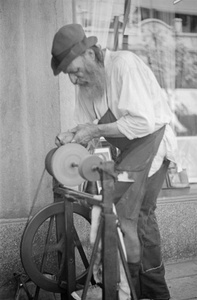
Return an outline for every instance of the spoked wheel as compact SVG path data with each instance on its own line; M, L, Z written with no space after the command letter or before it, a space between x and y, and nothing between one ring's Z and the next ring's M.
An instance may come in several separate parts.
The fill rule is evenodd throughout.
M65 293L65 288L60 287L59 280L63 271L62 266L64 265L65 257L64 252L65 254L65 232L61 232L57 234L57 224L64 219L64 202L57 202L59 203L54 203L47 206L37 213L30 221L24 232L21 242L21 260L24 268L27 274L34 283L39 287L45 290L56 293ZM73 203L73 221L74 225L73 236L75 248L76 284L76 289L80 288L80 286L84 284L87 273L87 269L89 265L89 259L91 255L91 248L88 243L88 234L90 227L89 209L77 203Z

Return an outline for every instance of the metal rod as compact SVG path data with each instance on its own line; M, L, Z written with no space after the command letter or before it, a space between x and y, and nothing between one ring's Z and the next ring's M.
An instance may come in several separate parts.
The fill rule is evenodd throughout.
M71 167L78 167L80 165L78 164L73 162L72 164L71 162Z

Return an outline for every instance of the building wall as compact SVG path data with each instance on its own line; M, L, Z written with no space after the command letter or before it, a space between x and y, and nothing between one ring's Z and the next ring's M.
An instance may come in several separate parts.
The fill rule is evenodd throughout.
M0 103L1 107L0 142L0 251L0 283L4 282L12 277L14 270L17 271L20 263L19 252L20 239L24 228L24 221L46 204L53 202L52 178L45 170L45 157L50 150L55 147L54 143L56 134L62 130L67 130L72 121L72 115L74 107L74 90L66 77L54 77L50 66L52 41L55 33L62 25L72 22L72 10L71 1L63 0L50 0L45 1L37 0L0 0Z
M1 1L0 28L1 42L0 46L1 84L0 94L1 104L1 123L0 132L1 146L0 151L1 155L0 164L1 169L0 186L0 195L1 207L0 218L12 218L25 217L28 213L44 168L44 160L48 151L55 146L54 142L56 134L64 127L65 131L72 119L71 111L74 95L66 79L54 77L50 66L52 41L54 34L60 26L64 24L66 17L63 10L66 1L17 1L7 0ZM39 200L43 203L51 201L50 188L51 178L45 174L41 190L41 194ZM62 110L63 100L67 104L66 109ZM60 110L63 111L60 116Z

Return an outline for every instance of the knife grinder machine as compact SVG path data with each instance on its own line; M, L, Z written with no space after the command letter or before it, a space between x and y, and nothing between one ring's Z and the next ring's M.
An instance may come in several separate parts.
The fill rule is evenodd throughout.
M120 279L119 268L119 255L123 265L130 290L131 299L137 300L136 296L130 275L118 230L120 230L120 225L117 216L113 211L113 196L114 184L117 179L117 172L114 171L114 161L104 161L97 155L90 155L86 148L78 144L71 143L51 150L47 155L45 161L46 168L49 173L54 179L54 203L48 205L31 218L26 227L21 240L21 260L26 273L37 286L34 299L38 299L39 289L61 294L61 300L69 300L74 299L71 294L79 289L83 289L81 300L86 299L87 291L91 283L92 285L96 284L93 277L93 269L100 240L102 243L101 255L102 261L102 300L111 300L118 299L118 284ZM75 214L83 218L90 223L90 216L91 210L94 205L101 207L101 215L95 242L92 251L89 261L88 259L79 236L75 227L73 215ZM75 187L80 185L86 181L100 181L102 186L102 195L94 195L76 190ZM76 271L76 251L77 249L85 270L78 275ZM53 264L57 259L57 267L53 269ZM50 273L48 270L47 265L50 265ZM56 257L54 260L54 253Z

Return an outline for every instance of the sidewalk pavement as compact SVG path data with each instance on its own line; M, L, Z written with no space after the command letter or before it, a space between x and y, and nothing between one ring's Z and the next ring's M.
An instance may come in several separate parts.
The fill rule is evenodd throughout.
M172 300L192 300L197 299L197 258L194 259L189 261L185 261L174 263L167 263L165 264L166 274L166 280L171 294Z
M171 300L192 300L196 299L197 300L197 258L195 258L195 259L187 261L182 261L171 263L165 263L166 275L166 279L170 292L171 296ZM88 300L102 299L100 297L88 297ZM94 294L97 296L95 290Z
M192 300L196 299L197 300L197 258L195 258L195 259L187 261L182 261L171 263L165 263L166 275L166 279L170 292L171 296L171 300ZM87 298L87 300L92 300L101 299L100 295L102 291L94 290L96 291L90 293Z
M171 295L171 300L192 300L197 299L197 257L195 259L187 261L182 261L174 263L165 263L166 275L166 279ZM0 294L0 300L29 300L25 292L21 290L17 298L12 294L10 290L4 294ZM61 297L60 294L55 294L41 290L40 291L39 296L39 300L60 300ZM89 291L88 296L87 294L86 300L92 300L101 299L101 292L100 288L93 287L93 289ZM31 288L30 291L31 294Z

